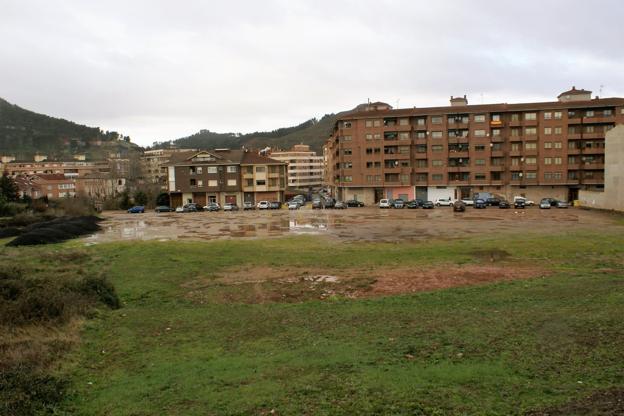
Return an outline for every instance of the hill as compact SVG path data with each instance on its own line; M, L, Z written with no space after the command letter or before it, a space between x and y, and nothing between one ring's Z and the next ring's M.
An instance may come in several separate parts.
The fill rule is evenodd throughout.
M7 155L14 156L19 160L29 160L37 153L43 153L54 159L70 158L72 154L85 153L89 159L98 159L105 158L110 152L123 153L135 148L136 145L129 143L129 137L122 137L116 132L103 132L100 128L82 125L66 120L32 112L10 103L0 97L0 155Z
M296 144L302 143L310 145L312 149L321 152L323 144L332 131L337 115L333 114L328 114L319 119L313 118L295 126L282 128L267 132L255 132L246 134L234 133L218 133L207 130L203 130L190 136L171 141L159 142L154 143L153 148L164 148L173 145L180 148L196 148L200 149L221 148L239 148L243 146L251 148L262 148L268 146L275 148L287 149Z

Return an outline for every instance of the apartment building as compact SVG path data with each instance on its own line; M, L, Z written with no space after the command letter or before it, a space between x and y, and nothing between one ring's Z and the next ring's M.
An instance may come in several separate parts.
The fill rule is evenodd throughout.
M3 171L7 171L11 176L26 175L51 174L61 174L65 176L74 178L82 176L88 173L111 173L111 160L105 160L96 161L76 160L57 161L47 160L46 156L36 155L34 160L26 161L18 161L13 158L3 157L4 162L0 166ZM121 163L117 161L114 163Z
M209 202L241 204L245 202L255 203L261 200L283 201L286 184L286 163L246 150L217 149L209 151L189 152L180 152L172 155L168 163L168 187L172 206L176 207L190 202L205 205Z
M52 199L74 197L76 196L76 182L74 178L68 177L62 174L37 174L33 175L17 175L15 179L21 197L27 196L33 199L46 197Z
M165 149L145 150L140 160L143 179L150 183L159 183L163 189L166 189L167 179L167 165L172 155L177 153L197 151L197 149L190 149L169 148Z
M323 179L324 161L323 156L317 156L316 152L310 150L310 145L299 144L293 146L290 150L282 151L273 151L269 154L271 158L287 163L288 169L287 187L293 189L302 189L317 188L323 185Z
M476 192L490 192L509 198L519 194L535 200L547 196L569 200L577 199L580 189L600 189L604 186L605 134L617 124L624 122L624 98L591 98L591 92L574 88L559 95L557 101L532 103L468 105L466 97L451 97L450 106L425 108L393 109L390 105L380 102L363 104L344 114L337 120L333 133L326 143L324 153L327 158L326 181L340 199L356 199L375 204L380 198L433 199L443 196L469 197Z

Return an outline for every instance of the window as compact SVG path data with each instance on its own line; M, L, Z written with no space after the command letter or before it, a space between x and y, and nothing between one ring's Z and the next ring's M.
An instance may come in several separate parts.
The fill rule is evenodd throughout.
M554 119L562 119L562 112L558 111L554 112Z
M511 175L511 179L514 180L520 180L521 176L521 172L512 172Z
M236 173L237 171L237 166L227 166L227 173Z
M352 176L344 176L343 178L343 182L352 182L353 178L352 180Z
M236 186L237 184L237 180L235 179L228 179L227 181L227 185L230 186Z
M477 173L479 174L475 174L475 180L484 180L486 179L486 175L481 173Z
M369 133L368 132L365 136L365 139L368 140L372 140L373 138L373 134Z
M379 119L375 120L373 120L373 126L376 127L380 127L381 125L381 120Z
M419 131L417 132L416 133L416 138L419 139L425 139L426 137L426 131Z
M369 154L373 154L373 148L366 148L365 153L371 155Z
M421 168L426 168L428 164L427 163L427 159L417 159L416 162L416 167Z
M486 131L482 129L478 129L474 131L475 138L476 137L485 137L486 133Z
M373 120L366 120L365 123L365 127L372 127L373 125Z
M439 181L443 180L443 174L432 174L431 177L431 179L435 181Z
M442 124L442 117L440 116L432 116L431 119L431 123L434 124Z
M552 147L552 142L544 142L544 148L547 149L551 149Z
M443 164L442 160L432 160L432 166L435 167L439 167L443 166Z
M374 139L377 140L381 139L381 133L375 133L373 136Z
M475 165L480 166L486 165L485 164L485 159L475 159Z
M347 142L352 141L352 136L348 135L344 136L343 135L342 140L343 142Z
M491 116L491 120L496 122L500 122L501 121L501 117L500 114L492 114Z
M352 167L352 162L344 162L343 164L343 168L346 169L351 169Z
M552 128L550 127L545 127L544 130L544 134L547 135L551 135L552 133Z
M521 129L519 128L512 128L511 131L511 136L514 137L519 137L521 132Z
M347 156L348 155L352 155L352 149L343 149L343 155Z
M537 173L535 172L527 172L526 174L526 178L529 179L536 179L537 177Z
M374 153L375 154L380 154L381 152L381 148L375 148L373 149Z
M544 160L544 164L547 165L551 165L552 163L552 158L548 157L545 157Z
M266 180L256 180L256 186L266 186Z
M525 149L528 150L533 150L537 149L537 143L535 142L526 142L525 145Z
M491 131L491 135L494 137L499 137L501 134L501 129L492 129Z
M588 125L590 126L585 126L585 132L588 133L594 133L595 130L593 125Z
M432 151L435 152L439 152L443 151L443 145L432 145L431 148Z
M588 117L594 117L595 114L593 110L588 110L585 112L585 116Z
M536 120L536 113L525 113L524 118L526 120Z
M553 157L554 164L557 165L561 165L562 163L562 158L560 157L555 157L554 159Z
M206 168L207 173L210 174L216 174L217 172L217 167L215 166L210 166Z
M426 125L426 118L417 118L416 123L417 125L422 126Z
M485 151L485 145L475 145L474 147L475 151L481 152L479 151Z
M209 180L208 182L208 186L211 187L217 187L218 185L218 181L216 180Z
M554 134L556 135L558 135L562 134L562 127L555 127L554 130Z
M543 115L545 120L549 120L552 119L552 112L544 112L544 114Z
M536 135L537 133L537 128L535 127L526 127L525 130L525 135Z
M351 128L352 126L352 125L351 121L345 121L342 123L342 127L345 128Z
M511 145L511 150L514 151L519 151L521 147L521 142L512 142Z
M409 125L409 119L407 118L400 118L399 121L399 125L400 125L404 126Z
M400 132L399 135L399 140L408 140L410 139L409 132Z
M410 147L408 146L399 146L398 149L398 153L401 154L408 154L410 151Z
M202 174L203 170L202 167L197 167L196 169L196 173L198 174Z
M442 132L440 131L432 131L431 133L431 137L435 139L438 139L443 137Z
M485 122L485 115L483 114L478 114L474 116L474 121L477 122Z
M367 183L372 183L373 181L374 176L372 175L366 175L366 179Z
M561 149L562 147L562 142L558 141L554 142L553 141L553 145L555 149Z
M400 174L399 176L400 182L404 183L408 183L409 181L410 176L407 174Z
M512 157L511 160L511 165L514 166L519 166L521 157Z
M246 186L248 187L252 187L253 185L253 179L246 179Z
M603 116L607 117L608 116L612 116L612 114L613 114L611 109L606 109L604 110L603 111Z
M525 159L525 163L529 165L534 165L538 162L537 161L536 157L526 157Z
M519 121L519 114L515 113L513 114L511 114L511 121L515 121L513 122Z

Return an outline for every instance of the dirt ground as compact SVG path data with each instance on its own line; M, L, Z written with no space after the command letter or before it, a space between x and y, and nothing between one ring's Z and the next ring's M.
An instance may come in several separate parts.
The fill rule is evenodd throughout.
M375 207L355 208L344 210L313 210L306 208L295 211L282 210L270 211L174 213L161 213L129 214L118 211L104 212L105 220L100 224L104 230L84 240L91 243L127 240L203 240L245 238L270 238L290 235L309 234L324 235L330 238L347 241L377 241L392 242L408 240L423 240L433 238L449 239L468 237L472 235L510 233L521 231L558 232L568 229L595 229L613 224L613 217L606 213L575 208L542 210L535 207L520 210L491 207L484 210L469 208L463 213L453 213L451 208L441 207L431 210L416 209L384 210Z

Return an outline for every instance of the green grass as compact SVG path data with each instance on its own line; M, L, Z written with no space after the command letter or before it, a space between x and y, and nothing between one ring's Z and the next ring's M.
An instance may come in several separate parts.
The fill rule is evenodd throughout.
M102 312L85 324L81 345L61 372L71 378L71 388L63 409L70 415L173 415L268 414L273 408L277 414L412 414L521 414L529 410L563 403L593 392L615 387L624 389L624 271L624 235L620 226L594 233L562 232L556 235L524 234L502 239L495 236L477 239L397 244L337 244L321 238L305 237L249 241L114 243L86 248L95 258L90 268L105 269L124 305L120 310ZM185 296L189 290L182 285L199 277L209 280L229 267L252 266L319 268L339 271L354 268L431 267L437 265L489 262L474 255L475 251L504 250L512 256L503 262L509 267L519 264L547 268L552 274L547 277L381 298L310 300L292 303L193 303ZM72 242L60 249L71 250ZM243 284L237 290L251 290Z

